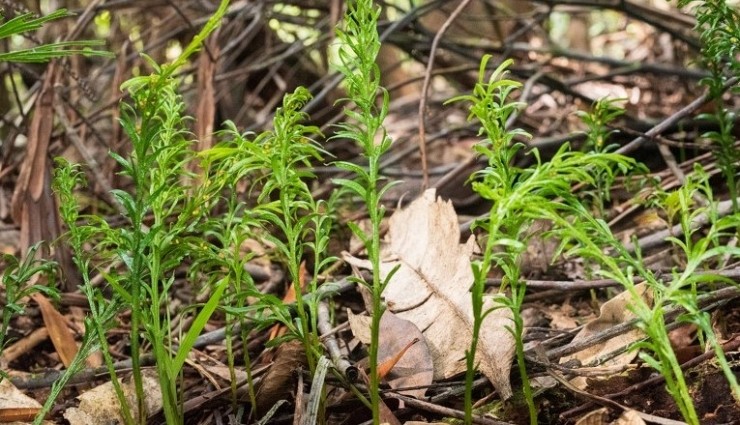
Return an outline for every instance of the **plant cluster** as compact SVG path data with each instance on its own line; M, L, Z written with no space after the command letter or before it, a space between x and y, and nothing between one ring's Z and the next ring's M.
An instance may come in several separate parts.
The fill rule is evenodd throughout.
M737 93L740 88L736 79L740 76L740 48L738 44L740 37L740 11L723 0L706 0L693 5L693 12L696 17L696 29L700 36L702 45L700 62L712 75L702 80L709 90L714 103L714 112L700 115L700 119L708 120L716 125L716 130L706 132L701 136L714 144L715 158L726 180L730 198L733 204L734 213L740 212L738 201L737 178L738 170L737 165L740 160L740 152L735 145L733 130L737 113L726 107L722 97L726 91ZM678 0L679 7L688 7L692 2L687 0ZM734 83L727 85L731 78L735 79Z
M669 236L668 241L681 252L684 262L682 269L674 268L669 279L664 279L645 266L638 245L633 255L616 238L603 220L583 215L579 226L558 218L561 225L559 234L563 239L562 249L570 242L575 243L565 250L567 254L591 260L601 267L597 274L617 281L629 292L631 299L630 308L638 319L638 328L645 333L646 339L631 348L640 350L640 356L646 363L660 372L665 379L667 390L674 399L685 420L692 424L700 424L681 366L670 344L666 314L668 307L680 307L684 312L676 319L678 323L694 324L700 332L700 341L713 351L732 389L734 398L738 399L738 384L711 326L709 314L701 308L698 297L718 284L732 282L716 274L698 273L725 255L739 256L740 250L722 243L737 227L740 219L736 214L720 218L717 213L717 204L712 197L707 176L698 165L693 176L686 184L672 192L658 194L658 205L665 209L668 215L679 220L682 236ZM699 216L707 216L711 226L702 236L695 224ZM639 276L650 291L646 294L636 289L635 281ZM696 202L698 197L704 204Z
M521 83L506 78L506 68L511 64L510 60L504 61L486 80L486 68L491 56L485 56L481 63L478 82L472 94L456 97L450 101L465 101L470 103L470 118L476 118L481 124L480 134L486 137L474 149L488 161L487 167L474 175L473 188L482 198L491 201L492 207L487 216L474 224L474 228L481 228L485 234L482 245L482 258L472 263L474 279L472 292L474 319L472 344L467 353L467 366L465 404L466 422L471 423L472 407L472 383L476 366L475 355L478 337L486 315L496 308L509 308L513 324L508 330L515 336L517 361L532 424L537 424L537 414L526 368L523 343L524 327L521 312L527 282L521 277L519 260L533 234L527 231L537 219L555 222L578 223L582 215L589 215L572 191L574 184L598 185L600 175L612 180L616 171L624 173L634 166L634 160L620 155L596 151L588 153L573 151L565 143L548 163L541 161L537 149L527 152L535 158L534 166L519 169L515 164L516 155L526 147L523 143L514 141L516 137L528 138L529 134L519 129L506 129L506 122L514 112L525 104L508 100L511 94ZM500 290L508 295L495 297L497 305L484 310L485 284L490 271L495 268L501 270L505 276Z
M334 222L334 205L343 194L362 200L369 216L370 229L366 232L350 222L351 231L365 244L372 269L372 280L355 279L372 293L369 398L374 423L380 423L378 348L383 290L394 274L380 278L380 224L386 212L380 199L391 184L381 181L380 160L393 143L382 126L389 109L389 93L382 87L376 58L380 48L377 26L381 10L370 0L351 1L339 32L338 68L346 84L345 117L334 137L354 141L362 150L366 163L335 162L353 177L333 181L341 190L325 201L313 197L311 164L327 155L314 139L322 136L316 127L303 124L308 117L301 110L310 99L308 90L300 88L285 97L274 118L272 130L257 134L240 132L232 122L219 135L222 143L199 154L192 150L176 73L221 21L229 3L225 1L174 63L162 66L151 61L153 75L133 78L121 86L131 97L121 105L121 124L133 146L129 156L111 154L134 190L112 192L127 218L126 226L112 227L97 215L80 215L74 190L85 181L80 167L60 161L55 176L55 189L60 199L60 208L90 311L78 355L53 390L36 422L40 423L71 376L82 368L84 359L95 350L101 350L127 424L146 423L141 354L148 348L154 358L167 424L183 423L182 368L199 335L213 316L221 313L227 322L227 348L236 408L234 339L246 339L250 331L279 323L290 331L274 345L292 337L302 342L311 372L323 378L328 364L320 345L317 322L318 297L303 298L304 291L316 292L323 275L336 259L327 253ZM618 281L631 296L631 307L646 338L635 346L644 362L664 374L667 388L687 422L699 422L684 375L668 339L667 309L678 305L683 309L676 321L696 325L703 345L714 351L736 399L740 400L740 388L698 298L707 290L730 281L715 275L697 272L727 256L740 257L740 249L723 243L740 225L740 215L720 216L706 174L698 166L685 184L672 192L658 192L653 202L680 225L681 233L668 238L684 262L665 279L645 266L638 246L633 254L613 234L602 218L605 198L616 176L639 168L633 159L610 152L608 124L622 113L613 100L601 100L582 118L588 127L586 147L576 152L566 143L546 162L536 149L525 150L526 131L506 128L511 115L526 105L509 99L521 84L506 77L511 60L504 61L487 78L490 56L482 59L474 92L450 100L469 103L469 119L479 121L482 140L475 149L486 161L486 168L471 177L473 189L492 205L488 214L473 225L481 234L481 257L472 262L473 338L466 356L465 423L472 423L472 396L478 335L492 309L509 309L512 320L508 330L515 336L517 365L532 425L537 423L537 408L529 381L523 341L525 330L521 312L527 285L519 266L535 221L551 222L550 235L561 240L559 254L582 257L594 263L597 274ZM724 90L727 70L737 73L738 12L722 2L706 1L696 10L707 63L714 76L707 82L718 99ZM254 255L243 248L248 239L257 239L272 247L285 268L295 296L294 306L259 291L244 266ZM35 274L51 272L53 264L33 261L33 250L23 263L8 257L2 279L7 294L0 327L0 351L12 316L22 312L22 298L36 291L54 293L45 287L28 283ZM130 310L130 345L136 401L131 407L114 367L106 338L119 315ZM723 167L734 204L736 153L731 131L735 116L721 107L713 117L720 130L704 135L718 143L727 160ZM184 263L188 282L203 291L203 303L179 309L168 305ZM0 37L35 28L64 13L42 18L20 17L0 25ZM32 61L73 52L57 44L38 55L27 52L14 56L0 56L0 60ZM594 188L598 215L594 215L572 189L580 183ZM486 296L486 279L495 268L504 274L499 295ZM249 355L243 349L251 400L255 406ZM519 167L514 160L523 153L533 157L533 166ZM651 296L648 300L634 283L637 277L645 281ZM104 277L108 293L91 282L95 272ZM694 223L704 216L710 227L702 234ZM176 320L191 319L187 330L172 325ZM305 273L303 263L309 257L312 269Z

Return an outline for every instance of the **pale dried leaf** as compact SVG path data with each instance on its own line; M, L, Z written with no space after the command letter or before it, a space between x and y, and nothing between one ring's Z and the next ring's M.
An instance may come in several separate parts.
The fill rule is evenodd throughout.
M422 387L430 385L433 381L433 363L429 348L420 330L411 322L398 317L390 311L386 311L381 318L378 349L378 363L381 364L395 355L417 337L420 340L407 350L387 376L386 380L391 388ZM368 316L356 315L348 310L348 320L354 335L362 342L366 344L370 344L370 323L372 319ZM426 391L425 387L419 389L399 391L403 394L422 399Z
M630 345L645 337L644 333L637 328L623 334L613 337L606 341L591 346L572 355L561 358L561 364L574 359L578 360L582 365L587 365L598 360L601 366L625 366L632 362L637 355L637 351L626 351L616 356L605 356ZM629 291L624 291L602 305L599 317L589 322L573 339L573 343L589 338L594 335L618 325L631 320L635 317L628 307L632 301ZM650 303L652 298L644 283L635 286L635 290ZM585 379L576 378L572 383L581 389L585 388Z
M409 320L422 330L433 358L435 379L446 379L465 371L465 350L469 348L472 335L472 301L469 289L473 281L470 259L476 245L472 237L464 244L459 243L460 236L457 216L451 203L436 199L434 190L430 189L406 208L395 213L390 219L388 236L390 241L384 257L394 256L396 261L384 261L381 265L381 275L384 279L395 267L400 266L383 294L390 310L403 319ZM509 377L515 346L514 338L505 327L511 325L511 314L508 309L498 308L487 316L482 327L476 357L480 370L492 383L503 399L512 396ZM347 255L346 260L359 267L369 268L368 262ZM493 298L487 298L486 308L501 307Z
M633 410L625 410L619 417L616 421L614 421L613 425L645 425L646 423L641 417L637 411Z
M26 395L14 386L9 379L3 379L0 383L0 409L34 408L39 409L42 407L40 403L34 399Z
M588 413L579 419L576 423L576 425L609 425L608 417L609 417L608 409L604 408L599 408Z
M68 408L63 415L70 425L105 425L113 423L124 423L120 413L120 405L111 382L107 382L92 389L77 397L80 402L78 407ZM147 415L162 409L162 398L156 373L152 370L145 370L141 372L144 392L144 401ZM124 394L133 410L132 415L137 418L134 384L132 380L122 384Z

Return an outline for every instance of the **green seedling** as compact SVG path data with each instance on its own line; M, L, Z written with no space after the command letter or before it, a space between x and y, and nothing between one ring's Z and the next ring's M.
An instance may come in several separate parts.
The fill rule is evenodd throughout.
M476 146L476 151L488 161L487 167L473 176L473 189L483 198L492 202L492 207L487 217L475 223L474 227L484 231L482 259L472 262L474 279L472 291L474 320L472 344L466 355L467 365L465 403L466 423L472 423L472 384L476 367L475 356L479 334L485 318L492 310L484 310L484 291L488 273L495 267L505 273L500 292L509 296L495 298L500 306L494 308L507 308L511 310L513 323L508 329L515 337L517 362L529 411L530 423L537 424L537 411L526 368L522 338L524 329L520 312L527 286L520 273L519 259L527 246L527 239L533 235L528 231L534 220L547 220L557 224L560 220L578 222L571 211L587 214L571 189L577 183L597 184L596 175L612 179L616 172L626 172L635 164L632 160L620 155L601 152L584 153L571 151L567 144L563 145L549 162L542 162L535 148L528 153L534 157L534 165L528 168L519 168L514 163L515 156L526 146L515 141L515 137L530 138L529 134L519 129L507 130L506 123L511 115L526 105L508 100L512 93L520 87L520 83L506 78L506 70L513 61L507 59L486 78L487 65L491 57L486 55L481 62L478 81L472 94L453 98L449 102L464 101L470 104L470 119L477 119L481 127L479 134L486 138Z
M78 54L89 56L113 57L113 53L94 49L105 44L103 40L76 40L44 44L27 49L14 50L9 52L0 53L0 62L36 63L47 62L51 59L65 57ZM22 34L39 29L49 22L70 16L66 9L60 9L45 16L37 17L29 13L17 16L12 19L0 23L0 39ZM0 20L2 20L2 10L0 10Z
M735 230L740 221L737 215L718 218L716 204L712 198L706 174L697 166L694 173L684 186L671 193L659 195L658 205L662 205L680 221L683 237L673 236L668 239L684 257L685 264L682 270L674 269L669 279L662 279L645 266L638 246L633 255L616 239L603 221L584 214L579 224L561 221L560 229L564 247L573 241L566 253L591 260L599 265L598 275L618 281L630 293L631 303L629 307L638 319L638 327L646 334L646 340L637 344L632 348L641 350L640 357L664 376L667 390L674 400L684 419L691 424L700 424L682 368L670 344L665 316L666 308L680 305L686 312L677 318L680 322L696 324L703 339L714 351L736 398L739 393L736 379L727 362L710 324L708 313L699 308L697 298L715 283L731 283L725 278L711 274L697 273L717 259L729 255L735 257L740 255L740 249L724 245L720 242ZM710 227L702 237L694 224L703 214L710 218ZM651 297L644 297L635 287L634 281L637 277L642 278L650 290ZM697 207L697 196L706 201ZM604 247L608 247L612 252L605 252Z
M364 201L369 216L370 226L368 235L355 224L350 224L351 231L365 244L372 270L372 283L358 278L358 283L366 286L372 292L372 308L371 341L369 349L370 373L370 401L374 423L379 424L379 397L378 356L379 324L384 310L381 301L381 293L394 273L389 273L383 281L380 277L380 225L386 209L380 202L383 194L392 184L381 185L380 164L381 156L391 148L392 140L384 130L383 123L388 113L389 103L389 94L380 84L380 72L376 60L380 47L377 24L381 10L370 0L355 0L350 2L341 28L336 33L341 44L338 53L338 68L343 75L349 97L344 112L347 120L338 126L339 130L335 137L354 141L361 149L367 161L366 167L347 162L336 162L337 166L354 174L356 179L336 179L335 183L352 195Z
M738 201L737 177L738 171L737 165L740 160L740 153L735 145L736 139L733 134L736 113L725 107L722 96L727 89L726 84L730 77L740 77L740 42L740 11L725 0L709 0L698 2L692 2L688 0L678 0L679 7L686 7L693 3L693 12L696 17L696 28L702 44L700 64L712 73L709 77L703 79L702 83L707 86L714 101L714 112L697 117L712 122L717 126L716 130L707 132L701 135L715 145L715 158L726 180L730 198L735 213L740 212ZM738 90L737 81L729 90L735 94Z

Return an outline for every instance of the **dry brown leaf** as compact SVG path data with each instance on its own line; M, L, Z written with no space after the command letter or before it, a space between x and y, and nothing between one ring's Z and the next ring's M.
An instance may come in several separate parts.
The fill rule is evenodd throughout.
M0 423L24 424L30 422L35 419L42 407L40 403L34 399L26 395L14 386L9 379L3 379L0 383ZM52 424L52 421L44 420L43 425Z
M282 399L292 399L291 392L295 387L296 377L295 375L296 371L307 366L306 356L303 345L300 341L294 340L282 344L276 350L274 362L266 374L257 391L256 396L256 404L255 409L260 416L269 411L275 403Z
M36 293L30 296L38 305L51 340L61 360L65 367L69 367L72 361L77 354L78 348L73 334L67 325L67 319L60 313L56 309L48 300L45 296L39 293Z
M635 317L628 307L631 301L631 296L628 291L624 291L602 305L599 317L587 323L581 331L573 338L573 343L589 338L594 335L615 326L631 320ZM606 355L628 346L644 337L644 333L637 328L623 334L613 337L606 341L591 346L572 355L561 358L560 363L564 363L574 359L578 360L582 365L588 365L594 361L602 358ZM599 364L603 366L624 366L630 363L637 355L637 351L628 351L607 359ZM652 297L644 284L635 285L635 290L651 304ZM572 382L578 388L585 389L585 379L577 378Z
M387 249L384 258L395 257L394 261L384 261L381 265L381 274L384 279L395 267L400 266L383 293L390 310L403 319L409 320L422 330L433 358L435 379L446 379L465 371L465 350L469 348L472 335L472 301L469 289L473 281L470 259L476 247L475 241L472 237L464 244L459 244L460 234L457 216L451 203L436 199L434 190L430 189L406 208L397 212L390 218ZM515 346L514 338L504 327L511 324L511 311L499 307L487 316L482 327L476 357L480 370L492 383L503 399L508 399L512 394L509 377ZM356 266L370 269L370 262L346 255L346 260ZM498 305L491 296L484 301L487 309Z
M432 356L420 330L412 322L400 318L387 310L381 318L378 351L379 364L383 364L394 358L415 339L420 340L408 348L405 352L396 362L388 373L386 380L391 388L420 387L429 386L433 381L433 369ZM348 320L354 335L362 342L366 344L370 344L370 326L371 318L367 316L356 315L348 310ZM419 389L399 391L403 394L422 399L427 389L420 388Z
M382 362L378 366L377 371L379 379L384 379L389 374L408 351L410 348L421 340L420 338L416 337L403 347L402 346L401 350L390 358Z
M7 423L28 422L33 421L38 413L40 412L41 408L0 408L0 423Z

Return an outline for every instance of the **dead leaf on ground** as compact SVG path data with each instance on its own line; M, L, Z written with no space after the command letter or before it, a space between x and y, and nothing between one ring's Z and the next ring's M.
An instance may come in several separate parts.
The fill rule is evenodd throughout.
M42 315L44 323L49 333L50 338L61 360L65 367L69 367L77 353L78 348L73 334L67 325L68 321L48 300L45 296L39 293L36 293L30 296L38 305Z
M644 421L635 410L627 410L622 413L616 421L609 421L609 409L605 408L601 408L588 413L576 422L576 425L645 425Z
M581 331L573 338L573 343L589 338L594 335L635 318L635 315L627 308L632 301L632 297L628 291L624 291L602 305L599 317L587 323ZM606 341L591 346L574 354L560 359L561 364L574 359L578 360L583 366L603 358L607 355L628 346L644 337L644 333L638 329L634 329L623 334L613 337ZM599 364L603 366L624 366L630 363L637 355L637 351L626 351L622 354L606 359ZM635 285L635 291L652 304L652 297L644 284ZM581 377L571 381L578 388L585 389L585 379Z
M42 406L34 399L26 395L15 387L8 379L3 379L0 383L0 423L9 423L28 422L32 421L39 412ZM50 423L47 420L43 423Z
M421 332L412 322L400 318L387 310L381 318L378 351L379 365L395 357L406 348L408 348L389 371L386 380L392 388L419 387L426 387L433 382L433 367L432 356ZM370 327L371 317L354 314L348 310L348 320L354 335L362 342L366 344L370 344ZM402 394L422 399L425 396L426 388L399 391ZM408 346L416 338L418 342Z
M63 415L70 425L105 425L113 423L124 423L120 410L120 404L116 395L112 382L107 382L88 391L77 397L80 402L78 407L68 408ZM162 397L156 372L150 369L146 369L141 372L144 391L144 404L148 415L162 409ZM137 418L134 384L132 378L128 382L122 383L122 388L129 405L132 409L132 416Z
M257 406L254 407L260 416L267 412L281 399L292 399L291 392L294 391L296 380L295 374L297 370L307 367L306 355L302 343L296 339L282 344L277 348L274 361L258 389L256 395L256 400Z
M393 214L389 223L389 242L383 257L396 259L381 263L381 275L383 279L396 267L400 267L384 291L384 296L390 311L415 324L423 333L433 358L435 379L445 379L465 372L465 350L469 348L472 335L472 301L469 289L473 281L470 259L476 247L475 240L471 236L465 244L459 244L460 234L457 216L451 203L438 200L434 190L430 189L406 208ZM514 338L505 327L511 325L511 312L504 308L498 308L487 316L482 327L476 357L480 370L492 383L503 399L508 399L512 394L509 377L515 346ZM356 267L370 268L370 262L346 255L345 259ZM487 297L484 308L500 307L492 297Z

